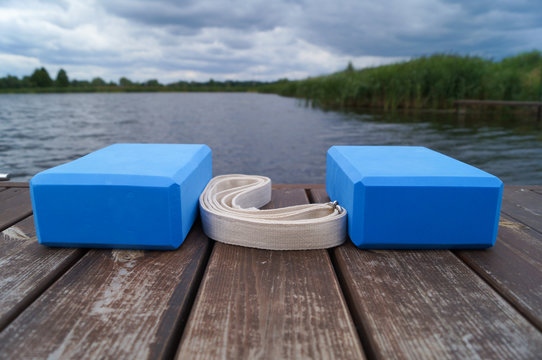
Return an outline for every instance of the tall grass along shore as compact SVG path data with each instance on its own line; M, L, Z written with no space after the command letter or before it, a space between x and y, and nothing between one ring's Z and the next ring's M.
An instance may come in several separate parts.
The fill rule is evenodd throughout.
M307 99L316 105L330 107L372 107L388 109L403 108L448 108L453 106L453 101L457 99L526 100L537 101L541 97L542 68L542 55L540 51L533 51L495 61L477 57L438 54L426 57L421 57L400 63L356 70L349 66L346 70L329 75L316 77L297 81L280 81L260 87L259 91Z
M284 79L273 82L237 81L178 82L164 85L153 79L140 83L131 81L123 76L118 83L112 81L107 83L102 78L95 78L91 81L69 80L66 72L60 69L54 81L45 68L36 69L31 76L26 76L21 79L9 75L0 79L0 93L100 92L166 91L255 91L305 99L314 105L326 107L370 107L388 109L405 108L451 108L455 99L504 100L534 101L542 99L542 53L537 50L529 52L495 61L479 57L438 54L416 58L405 62L357 70L350 65L345 70L333 74L292 81Z

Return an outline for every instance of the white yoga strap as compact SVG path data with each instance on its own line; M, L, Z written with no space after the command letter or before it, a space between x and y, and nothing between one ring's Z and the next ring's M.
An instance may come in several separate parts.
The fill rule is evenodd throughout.
M268 177L231 174L214 177L208 184L199 199L203 229L207 236L213 239L224 243L263 249L278 250L295 250L320 249L338 246L344 242L346 235L346 211L335 203L298 205L275 209L263 210L257 209L271 201L271 181Z

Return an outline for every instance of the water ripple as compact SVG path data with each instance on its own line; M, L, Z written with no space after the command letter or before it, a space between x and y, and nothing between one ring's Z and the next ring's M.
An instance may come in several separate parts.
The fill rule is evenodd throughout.
M432 112L411 113L347 112L325 111L303 106L303 101L271 95L251 94L163 93L139 94L94 94L0 95L0 172L11 172L14 180L26 181L37 172L71 160L107 145L118 142L169 143L207 143L213 150L214 174L220 174L236 172L268 175L277 183L324 183L326 152L330 146L337 144L366 145L419 145L426 146L481 168L500 177L506 184L542 184L542 133L532 119L513 119L478 113L459 118L454 113Z

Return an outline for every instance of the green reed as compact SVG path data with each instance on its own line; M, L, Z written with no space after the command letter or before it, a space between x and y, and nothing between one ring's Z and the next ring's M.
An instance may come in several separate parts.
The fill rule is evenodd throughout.
M355 70L350 67L343 71L328 75L296 81L283 80L258 87L257 91L273 93L307 99L315 105L334 107L377 107L386 109L407 108L451 108L455 99L528 100L539 100L541 89L542 55L541 51L533 51L502 59L498 62L480 57L439 54L421 57L395 64Z

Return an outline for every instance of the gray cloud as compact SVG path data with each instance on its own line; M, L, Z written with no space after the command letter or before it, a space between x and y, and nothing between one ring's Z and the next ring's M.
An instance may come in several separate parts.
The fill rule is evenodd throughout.
M329 47L342 53L355 55L392 56L409 56L440 52L471 53L499 57L510 55L521 49L530 51L533 41L539 42L542 37L542 3L529 5L524 1L518 8L515 1L414 1L408 2L397 0L384 2L362 2L342 1L331 3L323 2L317 7L310 7L301 30L302 34L312 42ZM533 38L526 38L521 31L526 29L535 30L536 34Z
M288 17L287 6L297 6L293 3L286 4L280 1L270 1L266 0L248 1L239 0L223 2L217 1L185 1L161 0L157 1L139 0L120 0L118 1L103 1L104 8L118 16L136 21L147 25L156 26L173 25L181 28L199 30L206 27L212 27L251 30L269 30L284 24Z
M0 72L18 75L29 74L36 63L55 70L63 66L73 77L91 78L95 76L116 80L123 75L139 81L153 76L163 81L221 79L275 79L281 77L303 77L336 71L352 60L357 67L393 62L410 57L439 52L481 55L496 58L542 47L542 3L523 0L468 1L464 0L391 0L384 2L350 0L274 1L154 1L146 0L46 1L17 2L0 0Z

